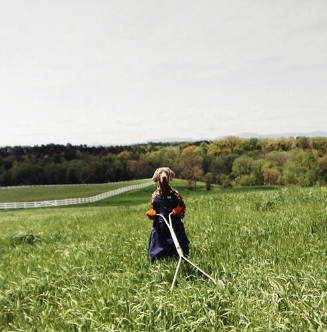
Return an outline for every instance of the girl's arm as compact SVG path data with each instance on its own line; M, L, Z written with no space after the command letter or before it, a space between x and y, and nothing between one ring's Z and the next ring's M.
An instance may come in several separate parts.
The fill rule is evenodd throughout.
M179 216L182 220L184 218L186 211L186 206L182 198L182 197L179 192L175 189L174 188L174 192L178 199L178 205L181 209L181 213L180 211Z

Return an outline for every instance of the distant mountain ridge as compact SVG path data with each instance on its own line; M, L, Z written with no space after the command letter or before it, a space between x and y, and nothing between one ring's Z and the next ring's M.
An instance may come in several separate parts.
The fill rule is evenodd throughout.
M225 138L229 136L233 136L243 138L259 138L263 139L266 138L270 138L275 139L284 137L284 138L304 136L307 137L327 137L327 132L321 131L316 131L307 133L301 132L288 132L276 134L260 134L256 133L246 132L239 134L234 134L221 136L217 136L217 137L212 139L206 138L196 138L198 139L190 138L169 138L152 140L148 140L147 143L160 143L183 142L189 142L206 141L210 141L219 140Z
M257 138L277 138L286 137L284 138L293 137L305 136L308 137L327 137L327 132L321 131L316 131L307 133L301 132L290 133L270 134L266 134L248 133L244 133L234 136L245 138L252 138L256 137Z

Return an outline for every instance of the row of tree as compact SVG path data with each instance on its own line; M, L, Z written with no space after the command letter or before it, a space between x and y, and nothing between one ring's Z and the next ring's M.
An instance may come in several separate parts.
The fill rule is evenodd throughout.
M271 185L279 185L298 184L303 186L322 185L327 185L327 137L310 138L306 137L269 139L228 137L220 140L210 141L174 143L152 143L127 146L95 147L52 144L32 147L24 146L6 147L0 148L0 186L43 184L55 184L98 183L145 178L151 177L157 167L166 166L171 167L175 172L177 177L188 179L190 189L195 186L197 181L206 181L208 190L213 183L219 184L223 188L232 186Z

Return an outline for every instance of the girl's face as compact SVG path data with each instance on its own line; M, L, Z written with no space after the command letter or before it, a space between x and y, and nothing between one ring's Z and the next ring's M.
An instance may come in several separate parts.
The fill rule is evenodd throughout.
M169 174L168 170L162 170L161 172L160 170L159 177L159 183L164 186L166 186L169 182Z
M158 168L155 172L153 178L152 178L154 182L158 182L161 184L167 183L165 184L167 184L174 178L175 174L170 168L166 167L161 167L163 168Z

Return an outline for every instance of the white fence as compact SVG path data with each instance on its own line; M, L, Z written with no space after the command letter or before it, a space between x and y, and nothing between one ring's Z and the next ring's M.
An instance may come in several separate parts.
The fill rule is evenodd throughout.
M146 182L148 183L143 183L124 187L93 196L85 198L76 198L57 200L42 201L30 202L18 202L4 203L0 203L0 209L10 209L33 208L49 207L60 206L65 206L79 204L91 203L111 197L129 191L144 188L154 184L151 182Z
M40 187L53 187L72 186L84 186L97 185L112 184L116 184L127 183L133 181L138 181L136 180L128 180L124 181L109 182L103 183L91 183L73 184L56 184L38 185L29 185L11 186L0 186L0 190L13 189L29 188ZM147 180L145 179L139 179L142 180Z

